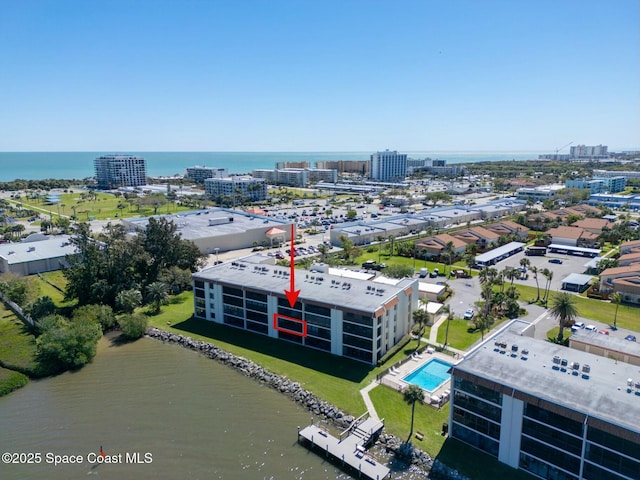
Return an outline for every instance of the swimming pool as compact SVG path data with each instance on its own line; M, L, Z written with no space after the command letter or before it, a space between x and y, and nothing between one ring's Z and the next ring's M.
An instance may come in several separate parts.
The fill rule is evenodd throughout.
M417 385L423 389L433 393L436 389L446 381L450 379L450 375L447 371L451 368L452 364L443 361L438 359L431 359L431 360L402 379L406 382Z

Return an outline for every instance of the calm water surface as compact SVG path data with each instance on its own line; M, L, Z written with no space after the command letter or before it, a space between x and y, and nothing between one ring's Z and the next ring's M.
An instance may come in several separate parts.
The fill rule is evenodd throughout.
M350 478L335 467L296 443L296 427L311 423L311 415L280 394L196 353L148 339L116 347L103 338L95 361L78 372L30 383L27 387L0 399L0 452L40 452L44 458L39 465L0 465L0 479L69 479L98 477L108 479L304 479ZM98 454L101 445L106 456L121 454L124 462L127 453L151 454L152 462L147 464L95 464L87 461L87 454ZM84 459L82 464L54 466L44 462L47 451L53 454L82 455Z

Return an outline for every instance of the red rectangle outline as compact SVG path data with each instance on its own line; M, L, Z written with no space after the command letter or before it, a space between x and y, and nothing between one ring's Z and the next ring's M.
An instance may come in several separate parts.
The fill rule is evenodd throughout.
M273 315L273 325L275 330L291 334L305 338L307 335L307 322L303 320L281 314L275 313ZM303 331L302 333L291 330L284 328L278 326L277 322L278 316L288 320L295 322L301 323L303 327Z

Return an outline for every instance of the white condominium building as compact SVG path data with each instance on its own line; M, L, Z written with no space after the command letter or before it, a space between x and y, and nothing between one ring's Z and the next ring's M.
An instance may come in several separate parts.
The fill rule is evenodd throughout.
M97 184L99 189L112 189L122 187L132 187L146 185L146 162L144 158L136 156L126 155L105 155L95 159L94 162Z

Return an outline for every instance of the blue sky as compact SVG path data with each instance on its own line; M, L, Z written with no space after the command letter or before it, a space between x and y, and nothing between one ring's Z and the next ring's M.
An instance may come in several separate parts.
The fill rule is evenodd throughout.
M607 144L611 149L640 148L640 16L638 0L385 0L209 0L125 0L0 0L0 151L373 151L386 148L408 151L552 151L566 144Z

